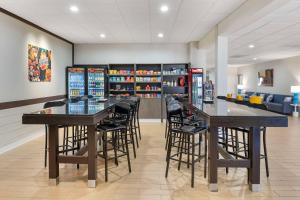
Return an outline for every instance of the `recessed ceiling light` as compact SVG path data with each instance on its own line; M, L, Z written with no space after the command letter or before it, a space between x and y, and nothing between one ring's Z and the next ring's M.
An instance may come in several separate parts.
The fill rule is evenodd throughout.
M257 58L253 58L253 60L257 60Z
M159 33L158 36L159 38L163 38L164 36L164 34L163 33Z
M106 38L106 35L104 34L100 34L101 39L102 38Z
M251 44L247 47L251 48L255 48L255 45Z
M167 5L162 5L160 8L161 12L165 13L166 12L170 9L169 8Z
M70 6L70 8L69 8L71 12L76 13L80 10L79 9L77 6L73 5L74 6Z

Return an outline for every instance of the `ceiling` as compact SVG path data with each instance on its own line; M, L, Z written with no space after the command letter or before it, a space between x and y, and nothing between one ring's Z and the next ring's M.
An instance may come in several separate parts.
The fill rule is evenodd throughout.
M271 13L248 25L236 32L231 34L230 39L230 47L229 51L230 56L229 60L230 64L235 65L253 64L258 63L300 55L300 0L286 0L285 5L271 12ZM251 49L248 46L252 43L256 47Z
M46 29L75 43L159 43L163 42L168 43L185 43L198 40L214 27L220 21L240 6L245 0L67 0L0 0L0 6L5 9L30 21ZM160 8L163 4L168 5L169 9L168 13L161 13ZM69 9L71 5L76 5L79 9L79 13L72 13ZM238 47L239 37L235 37L235 47ZM163 33L165 38L157 38L158 33ZM107 37L104 39L100 37L103 32Z

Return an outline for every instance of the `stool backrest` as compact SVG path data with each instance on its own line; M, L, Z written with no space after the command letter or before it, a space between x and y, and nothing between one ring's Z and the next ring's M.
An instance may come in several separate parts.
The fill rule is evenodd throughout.
M167 119L170 124L172 123L172 119L174 118L179 119L179 122L182 123L183 123L183 114L182 105L178 102L175 101L169 104L168 105L166 111L167 109ZM178 120L177 121L178 123Z
M126 125L128 126L129 123L131 118L131 116L132 112L133 114L131 105L125 102L121 102L117 104L116 104L115 108L114 113L115 116L119 115L121 116L125 116Z

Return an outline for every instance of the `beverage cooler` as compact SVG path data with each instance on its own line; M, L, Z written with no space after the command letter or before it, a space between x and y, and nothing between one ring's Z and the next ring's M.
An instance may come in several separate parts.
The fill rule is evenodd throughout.
M98 68L89 68L91 67L87 68L87 79L88 85L87 83L88 88L87 89L88 93L87 94L96 98L104 98L105 94L105 73L104 69Z
M68 98L73 98L80 97L85 95L85 68L69 68L68 66L67 71L67 88Z
M190 68L189 71L189 100L191 103L197 101L202 101L203 99L203 69L201 68Z
M106 79L106 68L101 66L76 66L74 67L67 67L67 92L68 98L73 98L85 96L85 95L92 96L95 98L104 98L106 89L105 90L106 83L105 85Z

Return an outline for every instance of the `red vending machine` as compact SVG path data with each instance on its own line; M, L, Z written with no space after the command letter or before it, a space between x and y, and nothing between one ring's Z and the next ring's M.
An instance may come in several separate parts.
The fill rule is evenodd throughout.
M189 87L189 102L191 103L197 101L202 101L203 99L203 68L190 68L189 71L189 81L188 79Z

